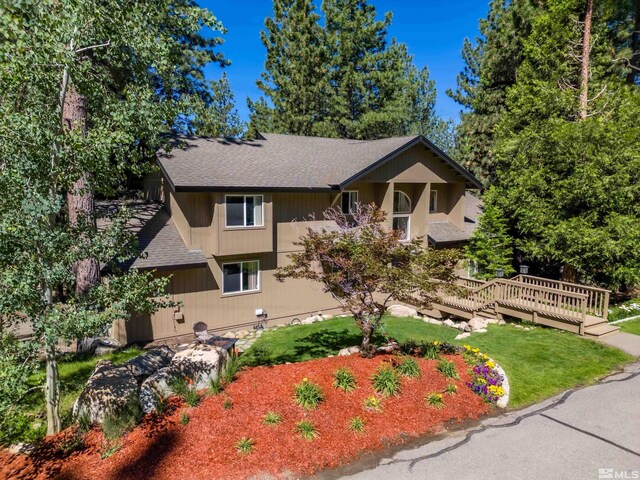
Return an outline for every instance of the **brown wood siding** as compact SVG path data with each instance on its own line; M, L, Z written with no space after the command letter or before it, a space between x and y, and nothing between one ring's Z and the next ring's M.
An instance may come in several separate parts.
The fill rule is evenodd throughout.
M461 182L456 183L432 183L430 186L431 189L437 191L437 208L436 212L428 214L428 222L438 222L449 221L459 228L463 228L464 222L464 202L465 184Z

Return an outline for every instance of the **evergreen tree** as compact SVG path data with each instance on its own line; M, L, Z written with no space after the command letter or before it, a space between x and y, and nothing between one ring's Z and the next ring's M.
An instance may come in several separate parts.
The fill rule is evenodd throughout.
M274 132L303 135L332 135L324 121L331 96L329 87L327 65L327 51L324 31L318 23L319 17L311 0L275 0L273 17L265 20L266 31L261 32L262 42L267 50L265 69L257 85L270 100L273 106L272 125Z
M486 184L492 183L495 179L494 149L495 139L495 127L505 111L507 89L515 83L517 70L522 61L523 53L523 42L529 35L532 22L541 10L538 0L491 0L488 17L480 21L480 36L473 45L467 38L464 43L462 54L465 65L464 70L457 77L457 90L447 92L449 96L464 107L457 131L458 146L455 154L465 167L471 170Z
M508 92L506 110L497 128L497 173L494 193L487 200L488 207L496 206L509 221L510 234L518 238L517 247L529 258L548 271L555 271L566 279L597 283L614 288L625 288L640 284L640 122L640 87L627 83L627 71L618 67L618 50L611 30L618 5L604 0L594 4L589 0L548 0L544 12L535 19L531 35L524 42L524 59L518 71L517 81Z
M233 94L226 73L223 73L222 78L210 82L210 99L206 102L201 103L200 108L196 108L194 120L192 122L192 128L195 134L203 136L233 138L241 136L245 130L245 123L241 120L236 108Z
M474 277L484 279L495 278L496 270L502 269L507 276L515 272L512 265L513 255L513 241L508 232L508 222L502 215L501 211L489 202L487 204L479 218L479 224L465 249L466 256L474 271ZM490 192L485 196L485 200L490 197Z
M259 100L253 101L247 96L247 104L249 111L250 121L245 136L250 139L258 138L260 133L278 133L274 123L274 111L267 103L263 96L258 99Z

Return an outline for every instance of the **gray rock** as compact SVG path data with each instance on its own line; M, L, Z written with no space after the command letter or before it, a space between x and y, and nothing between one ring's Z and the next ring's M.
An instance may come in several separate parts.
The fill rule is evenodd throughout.
M138 356L131 359L125 363L139 382L152 375L160 369L169 366L174 355L174 351L167 346L162 345L149 350L141 355Z
M458 329L464 332L469 332L471 331L471 327L469 326L467 322L462 322L457 325L457 327Z
M488 325L488 320L482 317L474 317L468 322L468 326L470 327L472 332L481 329L485 329Z
M437 325L442 326L444 322L441 320L440 320L433 318L429 318L428 321L428 323L435 325Z
M499 320L498 323L498 325L506 325L507 322L503 320Z
M489 330L485 329L477 329L479 330L475 330L474 333L485 333Z
M138 384L134 375L127 366L114 366L111 361L101 360L97 364L84 389L74 404L73 411L74 417L84 416L92 423L102 423L107 414L118 411L126 406L131 402L138 402Z
M443 321L443 325L452 328L457 328L455 323L451 320L449 319L447 319Z
M387 308L386 313L394 317L417 317L417 310L411 307L403 305L392 305Z
M397 350L399 349L399 344L396 342L391 342L387 344L377 347L376 351L379 353L392 353ZM358 350L359 352L359 347Z
M359 346L351 346L353 347L344 348L339 351L338 356L348 356L354 354L360 353L360 349Z
M201 344L177 353L173 357L169 366L160 369L144 381L140 388L140 402L143 412L149 413L157 409L159 400L175 394L171 386L174 382L188 379L193 381L193 387L197 390L207 388L212 380L218 378L228 359L228 353L223 348Z
M88 337L77 340L77 353L90 353L96 356L99 356L115 352L122 347L121 343L117 340L106 336L102 337Z
M455 337L456 341L457 340L468 338L471 334L468 332L463 332Z

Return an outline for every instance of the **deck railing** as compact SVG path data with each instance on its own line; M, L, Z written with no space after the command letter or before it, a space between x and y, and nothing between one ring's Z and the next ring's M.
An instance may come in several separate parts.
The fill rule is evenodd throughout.
M607 321L608 314L610 291L605 289L549 279L527 275L518 275L510 280L517 282L558 290L564 292L579 293L587 296L586 305L587 314L602 318Z

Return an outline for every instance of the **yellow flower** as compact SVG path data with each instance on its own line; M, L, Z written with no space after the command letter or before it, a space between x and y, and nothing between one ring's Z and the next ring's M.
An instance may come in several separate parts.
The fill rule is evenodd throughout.
M481 384L486 384L486 380L483 378L482 377L478 377L476 381Z
M432 343L436 346L440 344L440 342L439 341L435 341Z
M474 348L472 351L472 352L477 354L480 351L479 348Z
M308 378L304 377L306 378L303 378L303 382L308 382Z
M482 354L481 358L484 360L488 360L489 357L485 354Z
M463 348L468 351L472 349L471 348L469 345L464 345Z
M485 367L486 366L493 369L496 366L494 362L492 361L488 361L485 363Z

